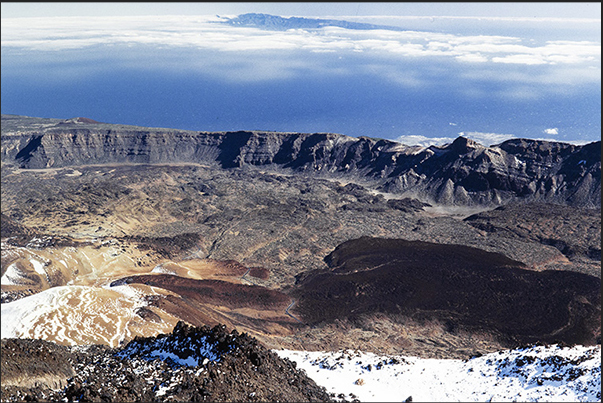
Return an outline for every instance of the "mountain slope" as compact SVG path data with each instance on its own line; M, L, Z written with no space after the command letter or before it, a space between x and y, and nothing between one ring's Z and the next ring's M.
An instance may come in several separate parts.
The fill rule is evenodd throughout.
M312 401L489 401L600 401L601 394L600 347L540 345L500 351L463 360L424 359L399 355L380 355L358 351L316 352L284 350L268 351L245 333L227 332L224 326L193 328L180 322L171 333L147 338L138 338L123 346L113 349L101 346L67 347L39 340L2 339L2 401L60 400L97 401Z

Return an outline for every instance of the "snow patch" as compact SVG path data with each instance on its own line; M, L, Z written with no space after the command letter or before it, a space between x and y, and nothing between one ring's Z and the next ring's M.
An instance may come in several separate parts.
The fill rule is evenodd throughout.
M164 268L163 264L159 264L152 269L151 273L155 273L168 274L174 275L176 274L174 271Z
M204 365L210 361L220 361L221 355L216 350L216 346L208 342L206 337L202 337L192 340L189 338L182 340L166 337L153 339L151 342L139 342L135 340L131 342L121 351L116 355L121 358L141 358L148 361L156 359L160 359L176 366L195 366Z
M23 278L23 271L19 270L15 263L9 265L6 270L4 274L0 279L0 285L16 285L20 284L20 279Z
M200 365L200 359L191 356L184 358L179 358L176 354L166 351L161 350L157 350L150 353L150 357L155 357L159 358L164 361L170 360L177 364L181 366L196 366Z
M21 337L28 334L30 330L34 328L36 323L40 317L51 312L55 309L57 299L65 292L68 287L55 287L36 294L8 303L0 304L1 311L0 315L3 319L1 322L0 338L14 338Z
M1 305L2 325L1 338L28 338L48 340L70 345L91 343L108 345L115 347L132 336L131 324L136 322L136 309L148 305L144 298L145 293L133 286L125 285L111 288L69 285L56 287ZM162 324L159 329L163 329L166 324Z
M118 292L128 299L135 301L141 301L145 294L134 287L126 284L122 284L124 285L119 285L111 287L108 285L103 286L103 288L109 288L114 291ZM146 304L141 303L140 306L145 306Z
M219 362L223 356L234 348L236 336L232 335L219 336L203 334L196 332L191 333L185 322L179 322L170 335L163 334L152 338L138 338L131 341L116 354L117 357L133 360L140 359L147 361L153 361L157 359L164 361L174 368L181 367L196 367L201 365L205 366L210 362Z
M41 262L35 259L30 259L30 261L35 271L39 274L46 276L46 272L44 269L44 264Z
M375 354L349 351L335 352L275 351L280 357L292 360L320 385L325 386L329 392L336 395L355 396L362 402L389 402L400 401L412 396L412 401L466 402L473 401L601 401L601 345L592 347L576 346L571 348L552 345L497 352L468 360L424 359L402 356L379 356Z

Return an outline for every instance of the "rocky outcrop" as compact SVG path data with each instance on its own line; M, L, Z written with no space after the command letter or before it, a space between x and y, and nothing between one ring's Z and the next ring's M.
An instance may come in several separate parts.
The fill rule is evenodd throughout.
M96 345L67 347L37 340L19 339L2 339L2 378L1 401L99 401L132 402L192 401L228 402L255 401L307 402L334 401L324 388L320 387L292 362L265 348L246 333L228 332L223 325L210 328L206 326L196 328L179 321L172 333L146 338L136 338L126 345L116 349ZM62 384L40 382L33 384L7 382L8 379L20 379L39 373L43 375L60 373Z
M227 132L199 132L94 123L88 119L82 118L51 122L44 126L37 124L28 130L26 124L14 124L15 116L2 116L2 161L30 169L63 167L92 164L144 163L148 164L179 163L217 164L222 168L260 167L264 170L272 170L357 181L377 190L417 198L425 202L452 205L502 205L514 200L539 201L576 206L599 207L601 202L601 142L579 146L563 143L521 139L510 140L488 148L461 136L446 146L417 147L386 140L364 137L356 138L330 133L284 133L249 131Z
M538 204L534 203L527 208L525 204L511 204L475 214L464 219L468 224L491 235L495 234L503 239L515 239L532 240L544 245L550 245L556 248L568 259L574 262L582 262L590 260L600 268L601 258L601 222L600 209L578 209L573 207L550 204Z
M65 386L69 378L76 375L69 360L70 356L69 348L42 340L1 339L2 357L1 365L2 379L2 386L18 386L28 388L39 386L44 386L57 389Z
M380 187L384 190L395 193L414 191L418 196L444 204L505 204L514 199L522 199L526 201L545 201L553 203L593 207L600 206L601 173L601 159L600 142L579 146L561 143L522 139L510 140L496 146L486 147L460 136L451 145L443 147L431 147L420 152L426 157L415 167L400 170L389 175L390 179Z

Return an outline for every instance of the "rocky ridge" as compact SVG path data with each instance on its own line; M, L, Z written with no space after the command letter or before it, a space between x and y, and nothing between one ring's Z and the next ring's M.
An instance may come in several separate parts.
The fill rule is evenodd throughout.
M152 402L161 401L267 401L295 402L300 401L333 401L330 395L302 372L289 359L281 359L274 352L267 350L245 333L229 332L222 326L194 328L179 321L172 333L146 338L138 338L119 348L113 349L103 346L65 347L37 340L2 339L2 402L36 400ZM14 380L27 377L35 377L39 380L28 385L4 381L9 378ZM55 379L55 383L48 383L47 378ZM38 360L30 360L35 355Z
M49 121L42 127L24 130L23 116L2 115L2 162L28 169L56 168L92 164L129 163L190 163L213 164L223 168L256 168L328 178L345 178L363 183L378 191L415 197L425 202L452 205L501 205L513 200L548 202L573 206L596 207L601 204L601 142L579 146L563 143L521 139L514 139L495 146L485 147L461 136L449 145L426 147L410 146L387 140L364 137L357 138L331 133L286 133L249 131L227 132L200 132L93 123L88 119Z

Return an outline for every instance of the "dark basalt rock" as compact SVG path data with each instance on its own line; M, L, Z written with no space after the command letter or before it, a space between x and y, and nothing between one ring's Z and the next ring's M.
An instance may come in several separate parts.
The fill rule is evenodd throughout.
M353 321L364 315L379 312L395 316L400 315L417 319L435 319L447 324L450 329L462 329L470 332L491 334L511 348L518 343L555 342L590 345L595 344L600 334L601 315L600 306L600 278L580 273L554 270L539 272L527 270L523 264L499 254L465 246L393 239L364 237L343 243L324 259L331 269L307 273L299 279L297 289L292 292L298 303L292 310L309 324L314 325L347 318Z
M0 226L0 233L1 238L8 238L10 237L24 239L29 239L38 233L37 231L20 224L15 220L8 216L3 213L0 216L1 217Z
M138 338L119 348L113 349L102 346L69 347L57 346L53 343L22 339L2 339L2 401L104 401L127 402L194 401L280 401L287 402L310 401L314 402L333 401L324 388L318 386L290 361L279 358L276 354L260 345L257 340L244 333L240 334L235 330L229 333L223 325L212 327L191 327L180 321L171 334L145 338ZM69 376L61 387L42 383L32 386L16 386L7 384L5 376L22 376L41 366L54 366L55 373L65 368ZM52 352L45 355L38 352L40 344ZM195 365L182 365L181 360L188 360ZM37 362L31 362L31 357L36 357ZM209 349L214 355L206 354ZM153 354L159 351L163 354Z
M75 374L70 361L71 355L69 348L42 340L14 339L1 339L1 362L2 386L9 385L17 385L31 387L45 385L58 388L65 385L67 379ZM3 396L2 401L5 401Z
M511 204L488 211L478 213L463 219L466 223L487 233L510 239L527 239L555 247L571 261L577 262L590 260L594 263L600 265L601 257L601 209L578 209L571 207L552 204L538 204L534 203L527 209L525 205L517 204Z

